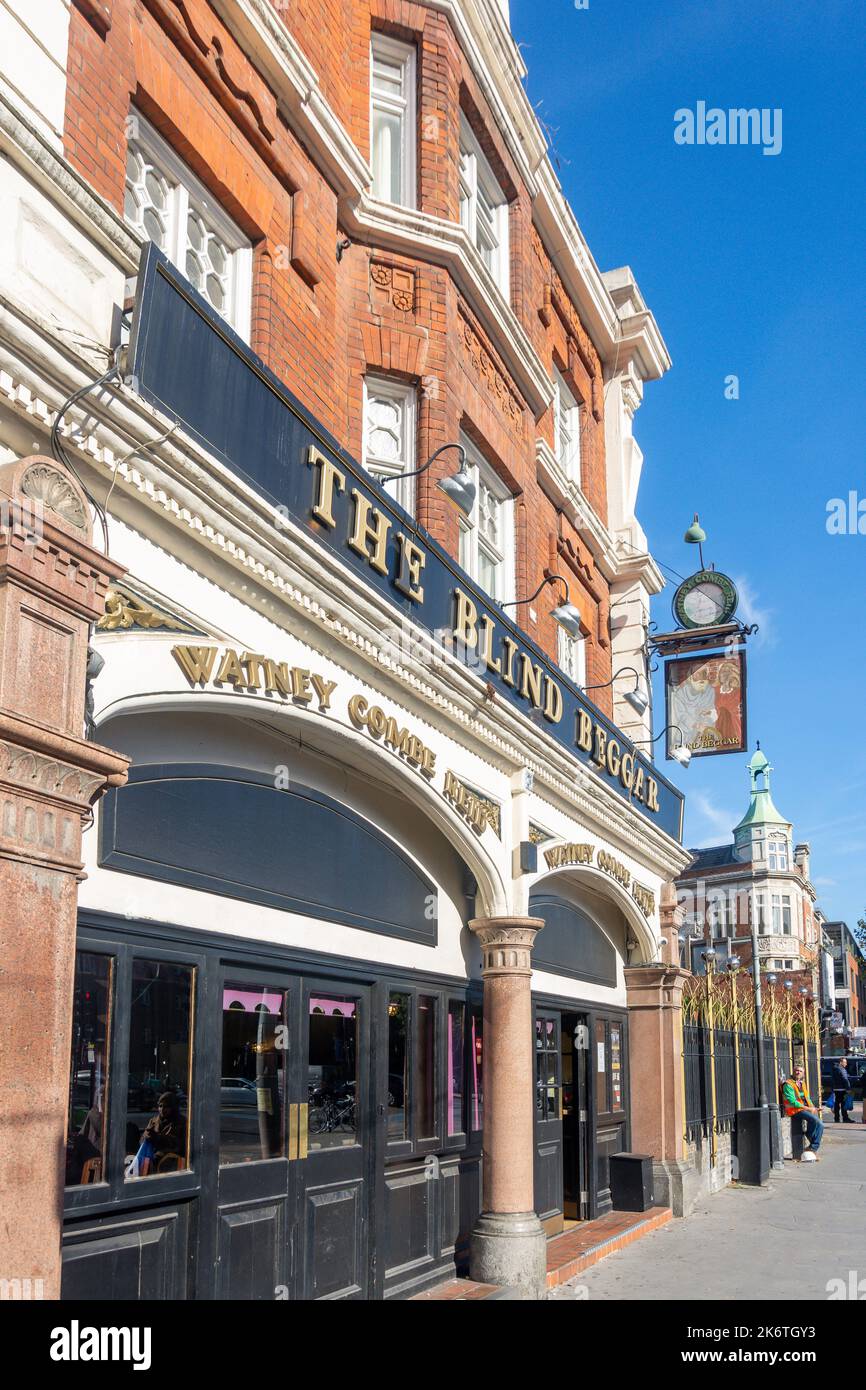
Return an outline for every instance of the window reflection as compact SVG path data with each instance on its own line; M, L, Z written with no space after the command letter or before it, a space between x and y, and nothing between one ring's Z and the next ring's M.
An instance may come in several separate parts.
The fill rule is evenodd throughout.
M483 1015L481 1007L472 1007L470 1034L470 1103L471 1127L473 1131L480 1131L483 1126Z
M417 1139L424 1139L436 1137L435 1105L435 1049L436 1001L435 997L419 995L417 1002Z
M448 1032L448 1135L462 1134L464 1128L463 1104L465 1067L464 1062L464 1019L465 1007L462 1003L450 1002L449 1007Z
M357 1051L358 1001L352 997L310 997L309 1004L308 1070L308 1146L310 1151L355 1144L358 1125Z
M606 1026L604 1020L597 1020L595 1027L596 1053L596 1099L597 1113L608 1113L607 1080L607 1057Z
M65 1183L69 1186L99 1182L105 1179L106 1109L107 1104L109 1016L112 961L110 957L78 951L76 955L67 1133Z
M285 1114L286 1025L285 998L279 989L249 983L227 982L223 990L222 1053L220 1087L220 1163L224 1165L285 1157Z
M194 969L156 961L135 960L132 967L125 1177L132 1180L185 1170L189 1165L188 1120L190 1077L190 1046Z
M408 1029L410 998L407 994L392 992L389 997L388 1018L388 1057L387 1140L405 1139L409 1137L408 1128L408 1064L409 1060Z

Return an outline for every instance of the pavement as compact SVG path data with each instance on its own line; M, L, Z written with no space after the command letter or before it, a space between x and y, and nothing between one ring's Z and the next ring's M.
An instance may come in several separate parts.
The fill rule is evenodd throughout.
M773 1171L767 1188L729 1187L706 1198L689 1218L675 1220L556 1289L558 1298L621 1300L828 1300L830 1296L866 1299L866 1131L858 1103L853 1113L856 1125L834 1124L831 1112L824 1109L825 1129L820 1162L800 1164L787 1159L782 1171Z

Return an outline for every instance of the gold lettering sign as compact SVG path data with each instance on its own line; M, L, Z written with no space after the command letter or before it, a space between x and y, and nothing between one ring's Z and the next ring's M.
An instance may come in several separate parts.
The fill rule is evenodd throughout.
M443 793L446 798L465 818L476 833L481 834L489 825L499 837L501 819L499 806L490 800L474 792L460 781L452 771L447 771L445 778Z
M545 859L549 868L559 868L567 865L582 864L591 864L594 850L592 844L578 844L570 843L554 847L545 851Z
M354 694L347 705L349 718L354 727L360 730L366 729L375 740L380 740L428 780L435 775L436 754L418 736L399 726L394 716L388 716L381 707L370 704L362 694Z
M651 890L636 882L632 882L632 896L640 909L647 918L653 917L655 911L655 895Z
M655 911L655 896L651 890L633 880L629 869L610 852L601 848L596 850L592 844L567 843L547 849L543 855L550 870L575 865L591 865L594 857L598 868L612 877L630 892L635 902L646 917L651 917ZM608 753L612 744L608 742Z
M230 687L241 692L277 694L298 704L309 705L315 701L320 713L328 710L337 683L306 669L275 662L261 654L227 648L220 654L219 649L193 646L175 646L170 650L191 686L211 684Z

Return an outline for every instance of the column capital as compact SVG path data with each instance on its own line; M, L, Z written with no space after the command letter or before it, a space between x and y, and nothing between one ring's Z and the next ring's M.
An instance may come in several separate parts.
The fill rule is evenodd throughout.
M493 918L474 918L469 923L469 928L478 939L482 948L482 976L505 975L531 975L531 953L537 934L545 926L544 919L529 917L497 917Z
M690 972L676 965L625 966L624 973L629 1009L642 1008L681 1007L681 998L686 980L690 978Z

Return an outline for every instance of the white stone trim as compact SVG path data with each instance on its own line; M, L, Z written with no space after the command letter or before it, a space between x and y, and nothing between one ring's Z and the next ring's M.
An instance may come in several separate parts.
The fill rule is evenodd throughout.
M356 239L409 256L421 255L426 260L446 267L489 335L492 343L537 418L548 409L553 399L553 384L529 337L461 224L423 212L382 203L363 193L354 204L344 206L342 221L348 233Z

